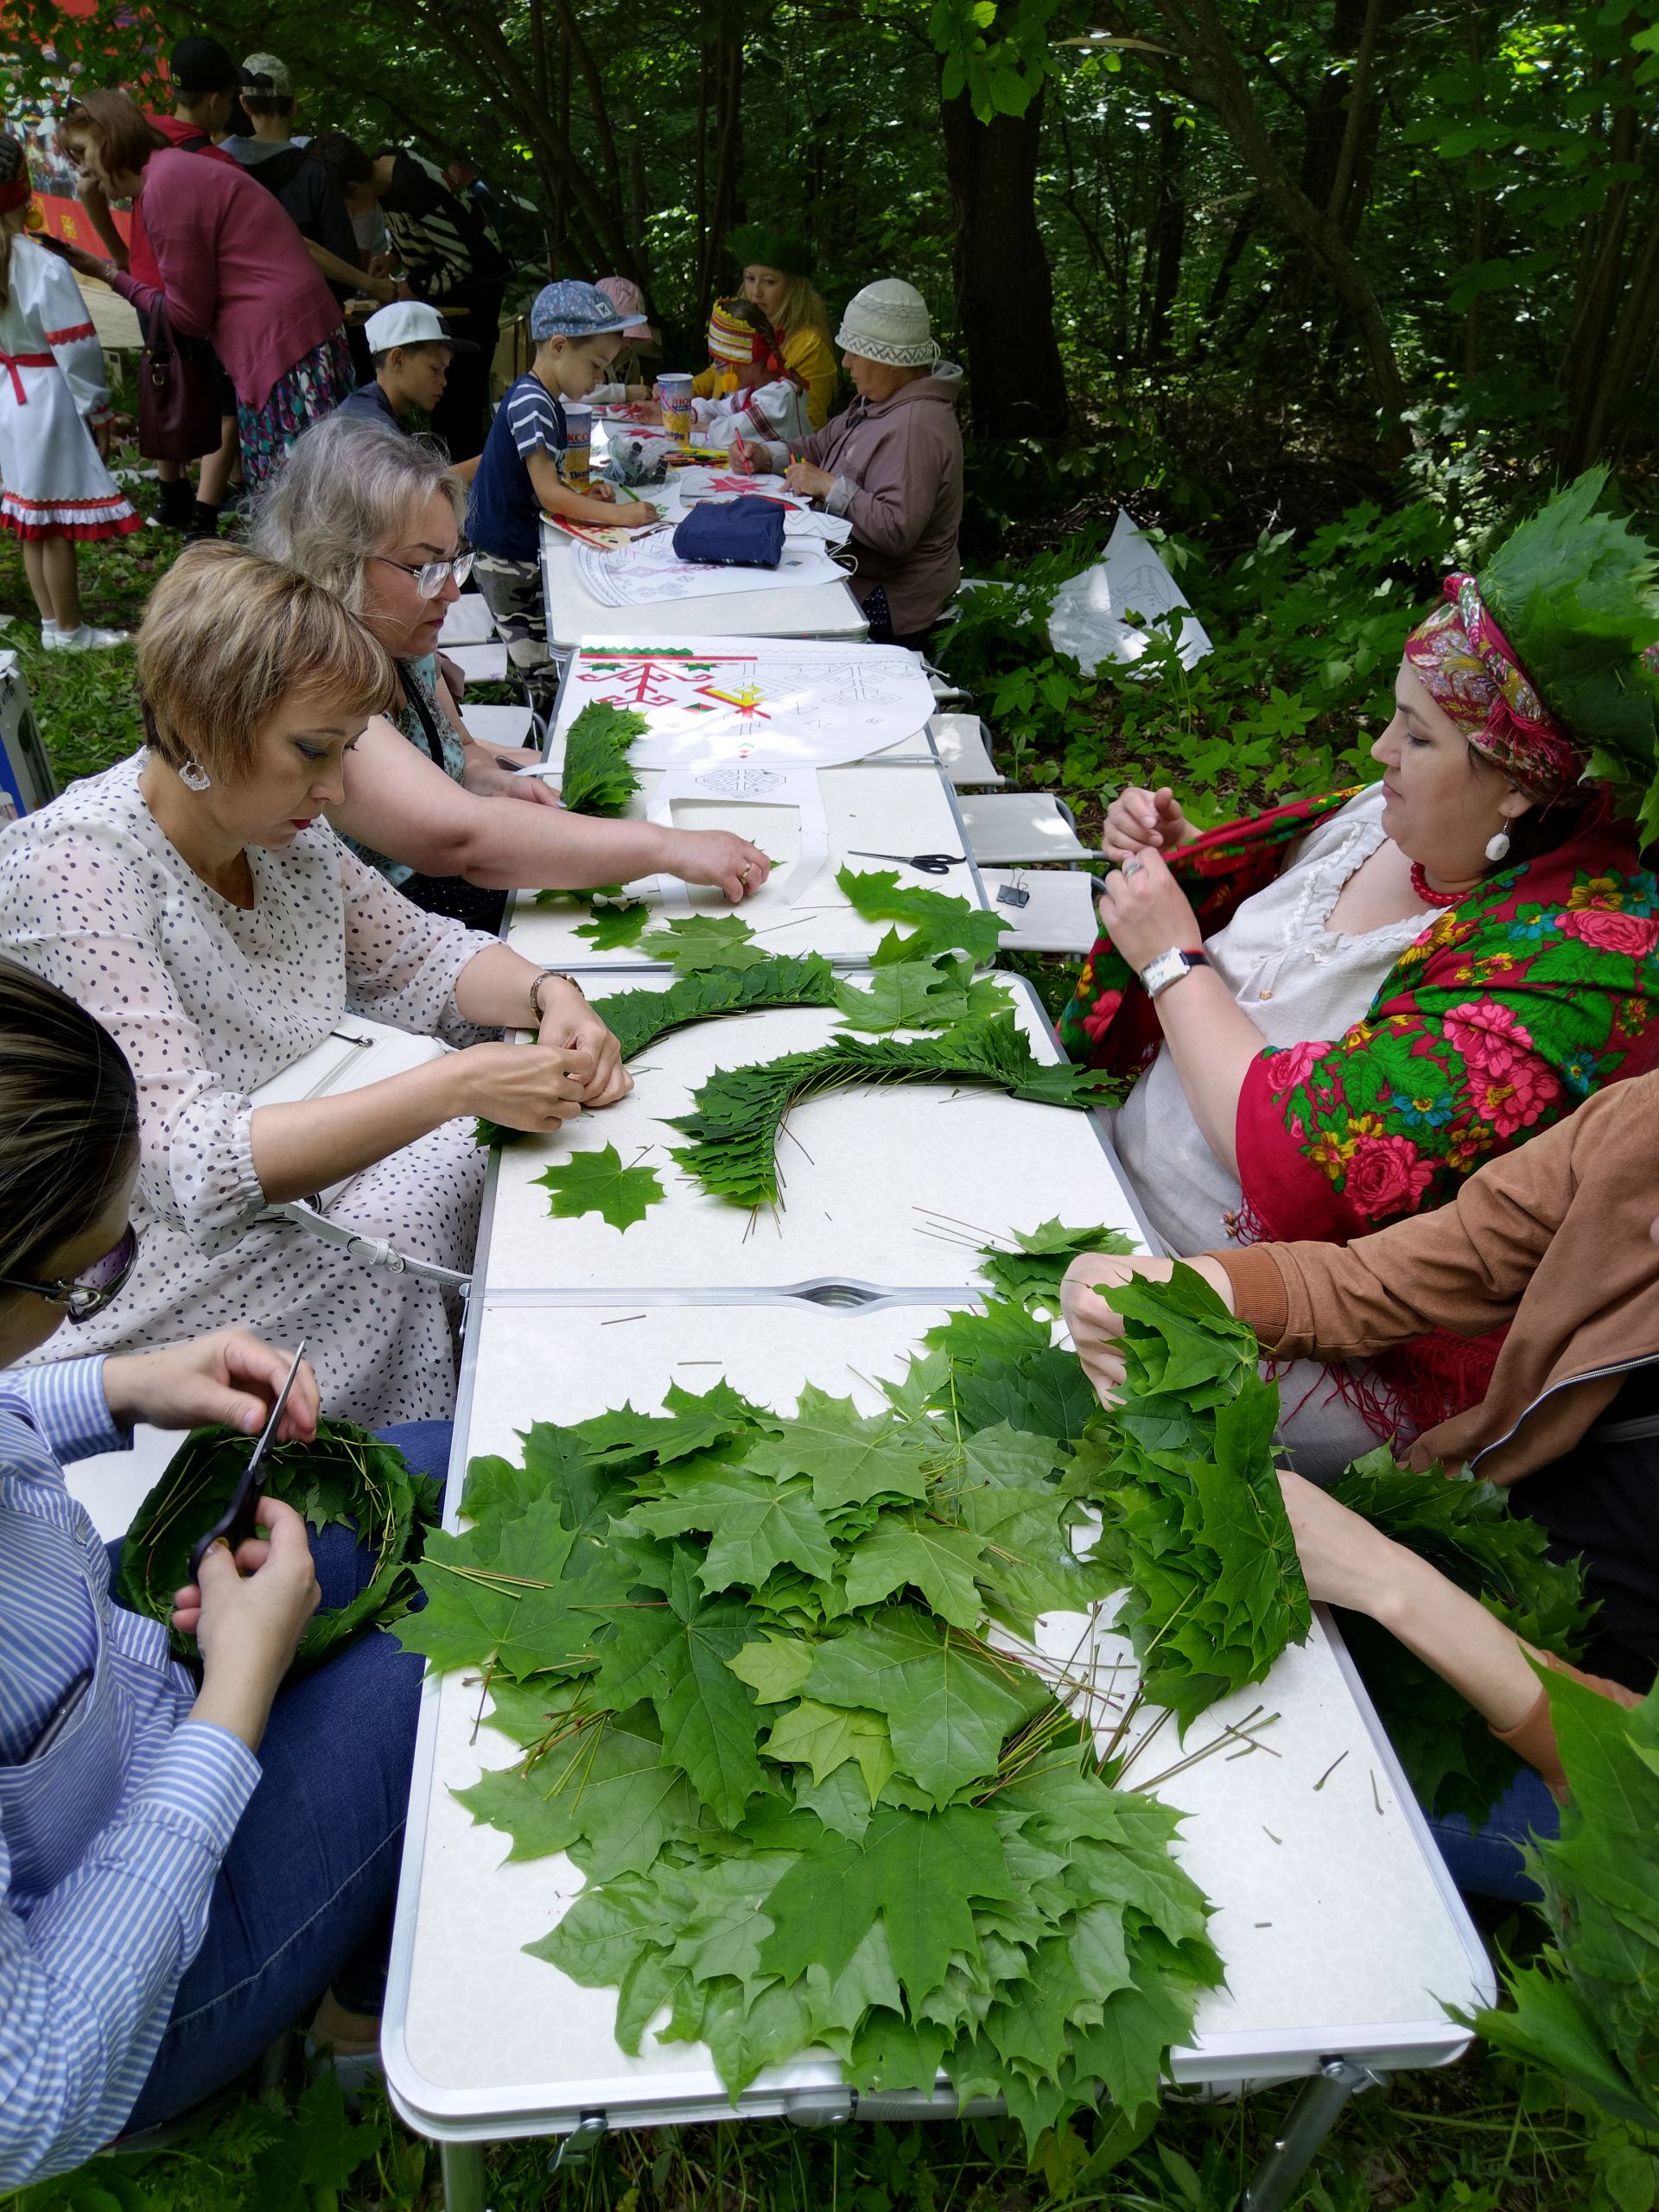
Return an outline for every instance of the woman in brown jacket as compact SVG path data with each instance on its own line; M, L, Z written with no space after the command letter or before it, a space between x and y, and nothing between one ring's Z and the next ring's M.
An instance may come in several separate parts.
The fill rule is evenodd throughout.
M1659 1190L1653 1170L1659 1126L1659 1074L1615 1084L1528 1145L1491 1163L1465 1183L1453 1204L1342 1246L1314 1243L1257 1244L1203 1255L1191 1262L1276 1360L1367 1358L1432 1328L1470 1338L1508 1328L1484 1399L1413 1441L1404 1458L1419 1469L1438 1461L1516 1490L1510 1503L1544 1527L1554 1554L1582 1558L1587 1597L1599 1602L1586 1681L1624 1704L1638 1702L1659 1669ZM1559 1796L1564 1783L1545 1700L1520 1639L1434 1569L1297 1476L1281 1477L1312 1596L1373 1617L1462 1693ZM1068 1276L1065 1313L1084 1367L1103 1397L1122 1381L1121 1321L1097 1287L1170 1273L1172 1261L1081 1258ZM1508 1796L1484 1833L1553 1825L1543 1789L1520 1787Z
M960 366L941 359L922 296L902 280L885 279L866 287L849 303L836 340L858 395L850 407L807 439L785 475L789 488L809 494L853 525L848 549L858 563L850 582L868 620L871 640L919 648L954 595L962 575L957 543L963 503L963 448L956 411L963 381Z

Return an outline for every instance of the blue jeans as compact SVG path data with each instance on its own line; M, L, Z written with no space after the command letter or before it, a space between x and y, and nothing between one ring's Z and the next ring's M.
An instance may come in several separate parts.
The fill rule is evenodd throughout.
M1541 1897L1537 1885L1524 1871L1521 1846L1529 1833L1553 1841L1559 1834L1560 1808L1536 1770L1524 1767L1477 1830L1461 1815L1428 1815L1429 1829L1461 1892L1535 1905Z
M340 1978L344 1997L367 2010L381 1985L407 1805L423 1662L378 1630L357 1638L331 1660L279 1693L259 1753L263 1773L238 1826L216 1880L203 1948L182 1978L156 2060L128 2124L128 2133L156 2126L182 2113L243 2071ZM313 1538L324 1606L343 1605L372 1578L371 1560L347 1529L334 1525ZM416 1471L442 1478L448 1465L450 1425L429 1421L384 1431Z

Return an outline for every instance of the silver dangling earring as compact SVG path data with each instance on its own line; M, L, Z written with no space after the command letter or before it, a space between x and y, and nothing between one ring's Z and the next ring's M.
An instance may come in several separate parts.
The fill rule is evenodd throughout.
M1487 842L1484 849L1486 858L1495 863L1501 862L1507 855L1510 849L1510 839L1504 826L1501 828Z
M189 791L200 793L212 787L212 778L193 756L176 770L180 779ZM1507 850L1507 839L1504 842Z

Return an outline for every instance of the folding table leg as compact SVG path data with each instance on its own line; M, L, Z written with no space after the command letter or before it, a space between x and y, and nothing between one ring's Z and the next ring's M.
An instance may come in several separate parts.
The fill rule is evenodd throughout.
M445 2143L440 2145L442 2198L445 2212L486 2212L486 2184L484 2146L481 2143Z
M1268 2155L1262 2161L1241 2199L1241 2212L1281 2212L1350 2100L1355 2093L1386 2082L1386 2076L1338 2056L1322 2062L1319 2073L1304 2084Z

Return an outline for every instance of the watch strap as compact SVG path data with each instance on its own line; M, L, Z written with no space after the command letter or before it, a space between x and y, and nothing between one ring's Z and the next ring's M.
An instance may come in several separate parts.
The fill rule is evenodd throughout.
M1167 950L1157 957L1139 971L1139 979L1150 998L1155 1001L1163 992L1195 968L1208 968L1211 964L1205 951L1178 948Z

